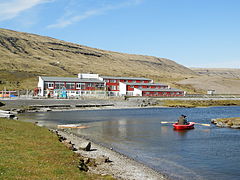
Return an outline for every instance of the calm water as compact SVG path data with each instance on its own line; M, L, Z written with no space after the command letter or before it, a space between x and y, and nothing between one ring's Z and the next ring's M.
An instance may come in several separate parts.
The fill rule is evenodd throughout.
M199 125L195 125L195 129L186 131L174 131L171 124L161 124L160 121L175 121L179 115L184 114L188 116L189 121L204 123L209 123L212 118L236 117L240 117L240 107L215 107L211 108L160 108L116 110L104 110L63 112L29 113L21 115L21 118L43 122L48 126L55 126L58 124L63 124L80 123L91 127L87 129L79 129L74 131L82 135L88 136L96 141L113 148L118 151L127 155L155 169L168 175L173 179L185 179L234 180L240 179L240 130L225 128L218 128L214 126L208 127Z

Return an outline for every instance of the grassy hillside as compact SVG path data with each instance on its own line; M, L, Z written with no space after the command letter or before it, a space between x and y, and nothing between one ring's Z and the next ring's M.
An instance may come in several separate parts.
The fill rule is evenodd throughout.
M109 176L104 176L96 175L88 173L81 172L78 168L79 162L80 162L79 157L58 141L58 139L56 135L50 132L45 128L38 127L31 123L24 122L1 118L0 119L0 179L4 179L8 180L15 179L33 179L37 180L48 179L70 179L74 180L85 179L89 180L102 179L114 179Z
M30 89L36 87L37 83L37 76L41 75L54 76L75 76L80 72L84 73L89 72L98 73L103 75L143 77L151 78L161 83L175 82L184 78L196 76L195 72L168 59L154 57L150 56L136 55L114 52L101 50L67 42L47 37L32 34L13 31L4 29L0 29L0 91L4 87L15 89Z

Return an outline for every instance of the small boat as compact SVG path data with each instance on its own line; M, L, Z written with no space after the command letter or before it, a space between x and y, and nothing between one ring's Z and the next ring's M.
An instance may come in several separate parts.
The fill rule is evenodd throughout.
M57 125L57 128L61 129L66 128L77 128L81 129L88 128L88 126L86 126L79 124L67 124L65 125Z
M194 128L194 124L196 123L193 122L189 122L188 124L184 125L178 125L178 123L174 123L173 125L174 129L178 130L182 130L193 129Z

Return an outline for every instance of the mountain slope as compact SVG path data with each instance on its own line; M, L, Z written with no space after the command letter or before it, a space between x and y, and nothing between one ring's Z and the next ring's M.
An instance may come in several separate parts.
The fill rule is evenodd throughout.
M240 94L240 69L216 68L192 68L192 70L196 72L200 76L187 78L178 82L178 84L182 85L190 85L194 88L196 89L200 89L204 90L205 94L209 89L214 89L216 94Z
M81 73L87 72L98 73L102 75L144 77L152 78L157 81L165 82L169 82L182 79L186 77L196 76L195 72L168 59L149 56L137 55L114 52L97 49L63 41L48 37L2 29L0 29L0 79L1 87L15 88L19 89L34 88L36 85L38 75L57 76L74 76L78 73L83 72Z

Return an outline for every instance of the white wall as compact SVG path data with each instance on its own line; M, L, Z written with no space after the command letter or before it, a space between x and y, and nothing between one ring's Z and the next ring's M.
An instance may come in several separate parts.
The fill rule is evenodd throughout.
M99 79L99 74L89 74L83 73L79 73L78 76L78 78L85 79L83 78L90 79Z
M119 82L119 92L120 96L122 96L126 95L126 87L127 87L125 83Z
M44 82L42 78L40 77L42 76L39 76L38 87L40 90L40 95L43 96L44 96Z
M134 87L133 96L142 96L142 90L135 88Z

